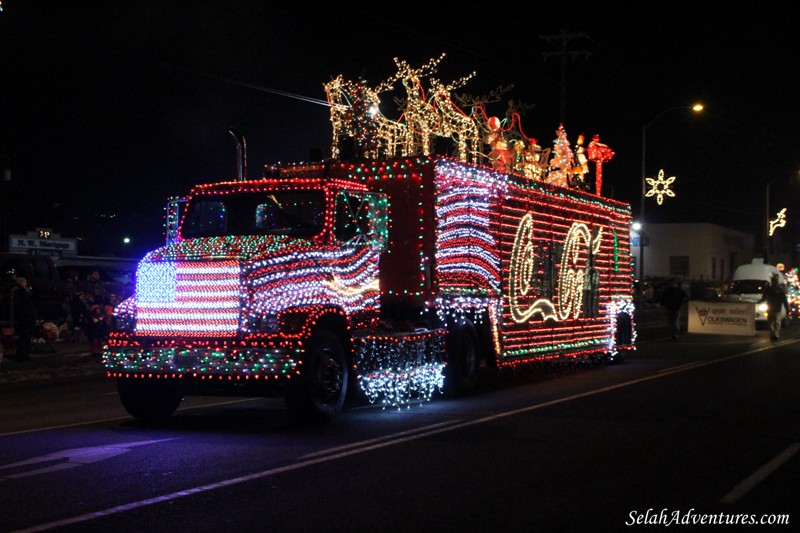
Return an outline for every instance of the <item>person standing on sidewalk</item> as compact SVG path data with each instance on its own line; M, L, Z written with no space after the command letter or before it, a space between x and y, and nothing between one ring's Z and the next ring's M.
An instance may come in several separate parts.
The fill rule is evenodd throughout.
M766 289L764 294L768 307L767 312L767 316L771 340L776 341L780 339L782 316L782 311L785 307L787 316L790 310L786 294L779 283L779 278L777 274L773 274L771 278L771 283Z
M7 348L9 343L10 337L13 331L13 320L14 314L13 309L12 290L16 285L14 280L16 274L14 269L8 269L2 273L2 278L0 278L0 355L2 355Z
M30 353L32 340L35 330L37 316L36 307L27 284L27 278L16 276L14 280L16 285L12 290L12 301L14 309L14 320L15 334L17 338L17 346L14 356L6 356L12 359L19 361L26 361L30 359Z
M101 281L99 269L93 268L86 279L86 292L93 297L93 303L102 307L106 302L106 297L105 290Z
M95 304L91 306L87 320L86 334L90 344L92 356L95 360L100 361L102 357L102 347L106 340L110 330L110 324L111 316L105 313L103 309L99 305Z
M681 289L676 280L672 280L669 285L663 291L660 302L666 310L667 314L667 320L670 333L673 340L677 340L680 327L679 324L680 314L683 304L688 298L687 294Z

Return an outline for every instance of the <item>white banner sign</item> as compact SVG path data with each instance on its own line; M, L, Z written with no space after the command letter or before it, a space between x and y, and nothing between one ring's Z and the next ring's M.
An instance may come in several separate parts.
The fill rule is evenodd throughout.
M726 334L731 335L755 335L755 303L747 303L709 302L701 301L688 301L688 333Z

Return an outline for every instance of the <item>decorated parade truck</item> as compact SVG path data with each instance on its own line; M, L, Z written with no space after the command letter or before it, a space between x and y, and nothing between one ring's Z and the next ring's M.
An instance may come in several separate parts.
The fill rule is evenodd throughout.
M137 266L134 294L116 309L115 328L103 353L108 376L116 379L121 403L134 418L157 419L172 415L185 395L281 396L292 414L310 420L328 420L339 413L352 393L392 407L441 393L459 395L474 391L480 376L491 370L511 370L541 362L615 361L634 348L633 285L630 249L631 206L583 189L536 178L510 167L466 161L460 156L384 153L377 149L350 159L335 157L323 162L266 167L260 179L240 179L195 186L172 218L173 233L166 245L148 253Z

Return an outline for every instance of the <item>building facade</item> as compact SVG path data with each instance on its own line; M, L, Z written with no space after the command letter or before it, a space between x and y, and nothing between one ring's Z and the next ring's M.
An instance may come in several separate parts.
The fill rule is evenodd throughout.
M669 277L678 277L685 280L702 281L728 281L736 266L751 262L752 258L762 254L756 251L756 238L751 234L709 223L666 223L664 224L648 224L642 233L645 245L640 247L639 232L632 230L632 253L636 266L635 270L637 279L639 275L639 256L643 251L644 259L644 278Z

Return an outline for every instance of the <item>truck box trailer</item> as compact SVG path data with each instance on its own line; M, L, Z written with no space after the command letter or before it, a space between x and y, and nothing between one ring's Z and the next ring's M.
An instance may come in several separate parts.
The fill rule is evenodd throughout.
M327 421L340 412L350 391L359 390L371 400L396 405L437 393L466 394L475 388L481 366L503 370L539 362L571 360L615 361L635 346L632 263L630 253L630 205L584 191L554 185L441 156L416 156L265 167L264 178L195 185L183 204L173 240L144 256L137 268L135 294L116 309L114 330L103 353L108 376L117 380L121 402L131 415L148 420L170 416L187 394L283 395L291 412L304 418Z

